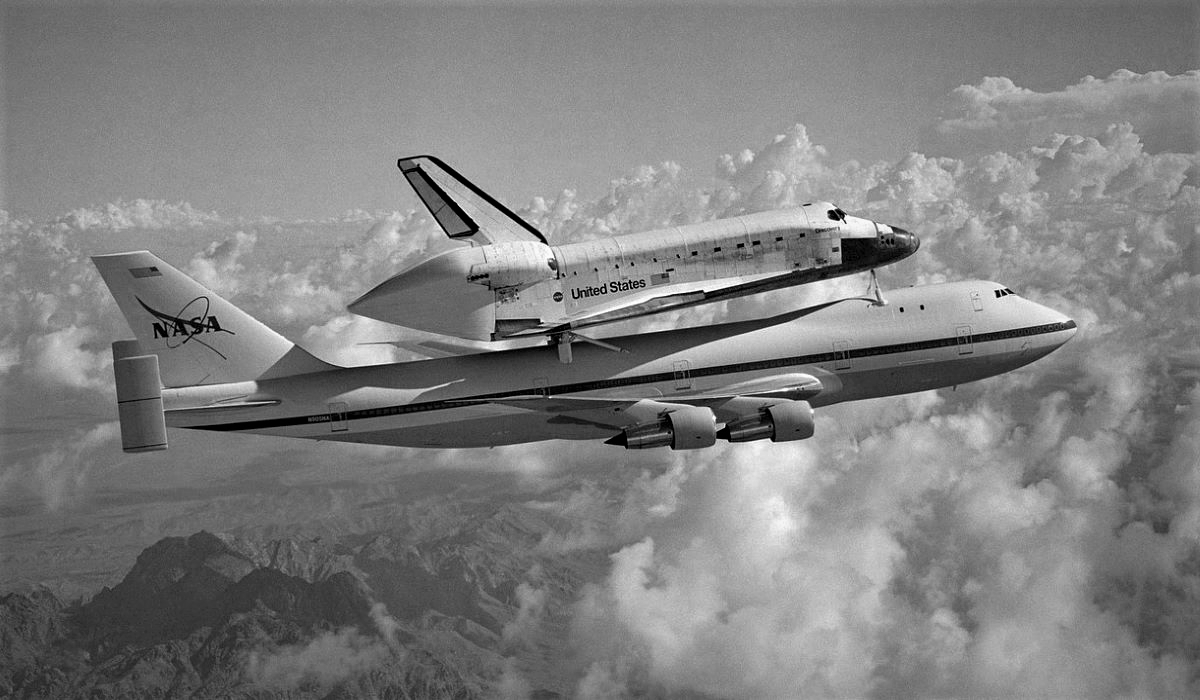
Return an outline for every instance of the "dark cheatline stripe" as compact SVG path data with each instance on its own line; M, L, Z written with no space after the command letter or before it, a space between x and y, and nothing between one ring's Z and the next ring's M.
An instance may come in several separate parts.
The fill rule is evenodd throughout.
M528 387L514 390L469 396L458 399L442 400L350 411L345 415L348 420L364 419L487 404L493 399L537 394L560 395L672 381L675 375L672 371L651 374L541 387ZM690 369L692 378L833 362L836 354L831 352ZM331 422L330 414L313 414L262 420L188 427L194 429L229 431L260 429ZM924 341L855 349L851 348L846 353L849 359L871 357L945 347L956 346L965 340L956 336ZM978 343L1057 332L1077 328L1073 319L1060 323L1045 324L1018 329L971 335L968 341Z

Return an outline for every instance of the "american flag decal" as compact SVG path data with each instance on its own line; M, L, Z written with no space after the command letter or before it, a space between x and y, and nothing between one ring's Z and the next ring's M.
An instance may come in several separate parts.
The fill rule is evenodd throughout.
M651 285L658 285L670 282L670 277L668 273L662 273L660 274L655 274L651 276Z

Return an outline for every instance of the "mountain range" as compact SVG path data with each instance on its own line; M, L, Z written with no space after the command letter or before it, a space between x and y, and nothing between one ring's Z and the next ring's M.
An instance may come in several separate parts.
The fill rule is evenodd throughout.
M155 696L289 698L322 697L470 698L495 696L506 688L534 698L568 695L574 671L568 629L569 608L581 584L603 577L608 558L594 549L548 555L539 546L545 534L562 526L559 516L531 505L509 503L465 511L440 527L422 531L396 530L338 536L259 538L201 531L186 537L166 537L144 550L120 582L88 598L65 602L47 588L33 587L0 597L0 696L38 698Z

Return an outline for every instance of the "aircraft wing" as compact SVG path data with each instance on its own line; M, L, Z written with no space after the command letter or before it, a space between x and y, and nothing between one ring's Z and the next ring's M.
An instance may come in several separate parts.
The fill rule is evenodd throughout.
M398 168L449 238L485 244L513 241L534 241L547 244L546 236L435 156L419 155L398 159Z
M724 387L715 391L668 397L593 397L522 395L491 399L487 402L554 415L559 421L584 423L617 429L655 418L672 407L689 406L702 406L710 408L721 421L732 420L747 413L752 407L765 402L808 399L819 393L823 387L819 379L808 374L793 373L757 379Z

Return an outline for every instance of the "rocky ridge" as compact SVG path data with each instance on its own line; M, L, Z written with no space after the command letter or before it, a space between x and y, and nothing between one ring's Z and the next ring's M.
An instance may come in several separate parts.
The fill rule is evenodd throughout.
M268 539L204 532L164 539L144 550L121 582L88 600L65 603L48 590L36 589L0 597L0 696L29 698L156 696L289 698L378 696L436 698L468 698L488 696L508 667L521 668L537 697L556 697L570 690L554 670L568 662L564 643L519 645L523 658L518 658L504 628L517 617L520 584L548 590L547 635L562 633L561 617L581 582L603 571L604 559L599 553L550 558L537 553L542 533L555 528L554 517L536 509L507 504L469 513L425 539L403 532L382 532L345 538Z

